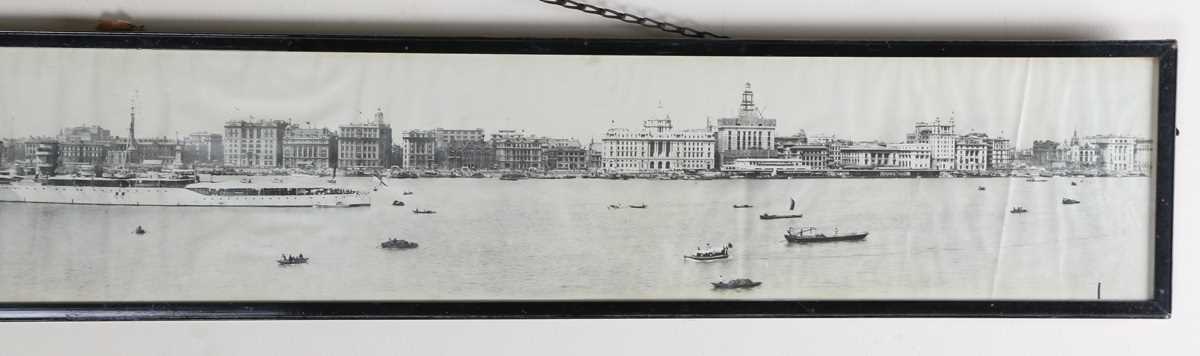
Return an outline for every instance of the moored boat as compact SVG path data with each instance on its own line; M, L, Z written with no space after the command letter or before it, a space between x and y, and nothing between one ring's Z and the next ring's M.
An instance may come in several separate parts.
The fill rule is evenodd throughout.
M742 289L753 288L761 285L763 282L756 281L746 278L739 278L726 281L710 282L713 286L714 289Z
M836 230L831 234L816 232L814 227L803 227L799 228L789 228L785 235L785 239L790 243L806 243L825 242L848 241L856 241L865 239L869 233L867 232L860 232L840 233Z
M0 185L0 202L46 203L92 205L205 207L262 207L369 206L371 193L337 185L264 182L253 181L199 182L195 175L167 174L146 174L137 177L113 174L107 177L65 176L52 177L39 184Z

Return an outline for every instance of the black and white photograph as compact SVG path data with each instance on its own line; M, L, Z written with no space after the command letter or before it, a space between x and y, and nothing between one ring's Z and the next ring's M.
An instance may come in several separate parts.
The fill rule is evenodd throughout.
M188 302L715 301L1144 301L1154 298L1159 65L1155 57L969 57L691 56L540 54L307 52L277 51L0 47L0 286L0 303Z

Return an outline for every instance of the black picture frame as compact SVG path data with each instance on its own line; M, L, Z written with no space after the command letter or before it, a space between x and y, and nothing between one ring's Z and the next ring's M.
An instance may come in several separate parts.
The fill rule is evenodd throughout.
M1177 51L1175 40L1123 41L797 41L775 40L461 38L391 37L325 35L213 34L126 32L98 33L40 32L0 32L0 47L35 47L327 52L456 53L568 55L739 56L906 57L1151 57L1157 60L1157 163L1154 228L1153 297L1146 301L834 301L805 300L789 301L546 301L498 302L484 301L436 302L244 302L126 303L0 303L0 320L21 321L247 319L389 319L498 318L706 318L743 317L1043 317L1100 318L1168 318L1171 311L1172 237Z

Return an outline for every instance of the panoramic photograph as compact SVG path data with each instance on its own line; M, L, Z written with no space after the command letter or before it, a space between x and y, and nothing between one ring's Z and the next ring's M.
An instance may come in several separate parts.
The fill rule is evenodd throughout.
M280 52L39 48L0 48L0 255L0 302L286 301L927 300L1148 300L1153 286L1157 63L1154 58L975 58L733 57Z

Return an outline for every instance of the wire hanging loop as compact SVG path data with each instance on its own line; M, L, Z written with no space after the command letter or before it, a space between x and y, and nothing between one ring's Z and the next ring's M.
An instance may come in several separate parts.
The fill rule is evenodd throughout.
M537 0L541 2L600 16L642 26L656 28L661 31L678 34L683 36L697 38L715 38L726 39L730 37L669 23L601 7L596 6L571 0Z

